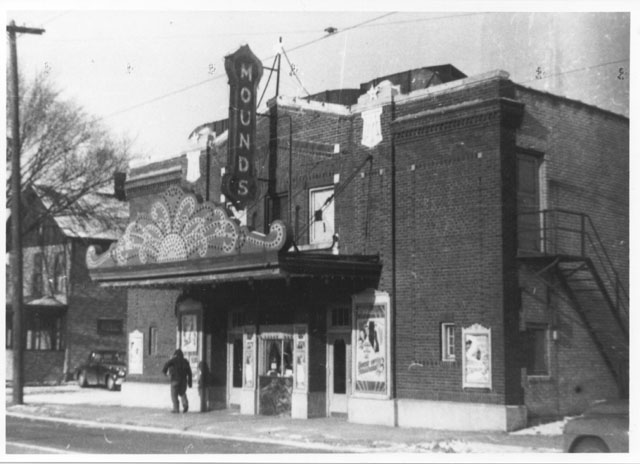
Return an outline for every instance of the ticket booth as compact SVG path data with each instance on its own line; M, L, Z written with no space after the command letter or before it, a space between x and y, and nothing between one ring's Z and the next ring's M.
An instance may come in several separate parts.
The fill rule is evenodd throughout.
M260 326L259 334L253 326L245 326L243 336L243 379L241 395L241 414L280 415L289 415L295 418L305 418L309 416L308 342L307 325L268 325Z

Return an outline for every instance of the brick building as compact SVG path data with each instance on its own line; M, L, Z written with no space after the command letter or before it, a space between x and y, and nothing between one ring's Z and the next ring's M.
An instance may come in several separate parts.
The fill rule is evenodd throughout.
M588 105L514 84L503 71L468 77L448 64L382 77L353 89L329 91L304 99L277 96L256 120L256 199L240 214L225 205L220 187L227 167L228 120L201 126L213 134L208 148L130 170L126 188L132 219L129 232L104 255L91 249L87 259L93 279L108 287L128 287L129 376L122 395L139 403L143 391L148 406L169 407L161 365L176 347L182 347L194 368L204 360L212 372L205 408L238 407L243 414L287 414L302 418L343 413L352 422L444 428L509 430L523 426L529 418L580 413L593 399L628 395L628 118Z
M89 246L108 246L120 236L128 218L128 204L107 194L89 194L79 200L84 211L94 211L87 215L63 213L52 216L47 211L58 194L43 186L35 186L24 193L24 228L29 231L23 238L23 329L25 334L24 369L24 380L26 384L57 383L71 379L77 366L84 361L91 350L100 348L126 350L126 292L120 289L105 288L90 280L86 266L86 254ZM11 273L10 264L7 258L6 331L6 380L13 379L13 323ZM7 222L7 231L10 231L10 218ZM38 227L29 227L35 223Z

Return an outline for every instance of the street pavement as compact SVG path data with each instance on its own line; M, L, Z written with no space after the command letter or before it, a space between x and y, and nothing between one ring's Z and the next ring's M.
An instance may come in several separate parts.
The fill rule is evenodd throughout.
M6 390L6 416L34 418L84 425L97 425L106 428L168 434L180 434L203 438L234 440L246 443L250 447L252 443L277 444L314 450L318 453L501 453L560 453L562 449L562 422L532 428L510 433L502 432L467 432L354 424L341 417L316 418L305 420L293 419L289 417L241 415L235 408L205 412L192 411L172 415L169 405L164 409L121 407L117 393L97 388L81 389L75 384L47 387L24 387L24 405L11 405L11 389Z

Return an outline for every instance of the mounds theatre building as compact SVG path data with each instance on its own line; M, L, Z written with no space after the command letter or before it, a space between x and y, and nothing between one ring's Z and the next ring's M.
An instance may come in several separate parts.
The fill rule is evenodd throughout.
M287 414L302 419L341 413L352 422L453 429L513 429L524 426L529 418L580 413L593 399L628 395L628 119L592 106L514 84L503 71L468 77L448 64L386 76L352 89L329 91L301 100L278 95L255 120L254 152L248 155L256 186L240 215L221 192L230 179L238 179L237 194L245 165L234 148L233 118L205 125L211 135L206 149L131 170L126 185L132 219L126 233L106 254L90 250L87 259L92 278L103 285L128 288L129 376L121 394L131 403L169 408L168 389L160 367L176 347L181 347L194 368L204 360L211 371L206 408L238 408L242 414ZM188 391L197 403L197 390Z

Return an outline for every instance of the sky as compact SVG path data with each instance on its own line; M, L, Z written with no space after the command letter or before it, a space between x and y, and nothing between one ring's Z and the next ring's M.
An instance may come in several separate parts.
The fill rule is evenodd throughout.
M8 22L45 29L43 36L24 34L17 38L19 69L28 80L43 71L62 92L63 98L74 100L117 136L126 136L133 140L133 152L137 159L149 161L177 155L194 147L187 137L197 125L227 117L229 92L223 58L246 43L267 67L272 67L280 42L284 51L280 76L280 95L303 96L331 89L356 88L375 77L432 65L452 64L470 77L498 69L508 71L513 81L629 116L630 48L630 4L610 3L608 8L621 14L582 8L583 12L554 12L549 3L533 4L519 12L492 12L473 7L488 5L484 2L450 2L434 4L440 8L429 11L419 3L373 3L375 9L355 9L349 1L324 4L322 12L315 3L254 3L257 7L231 10L228 3L208 3L176 2L154 3L154 9L134 4L23 0L19 2L3 1ZM275 95L275 75L266 86L270 73L266 68L259 89L263 105ZM589 3L563 2L569 9ZM331 27L337 31L329 35L325 30ZM226 9L213 8L207 5L223 5Z

